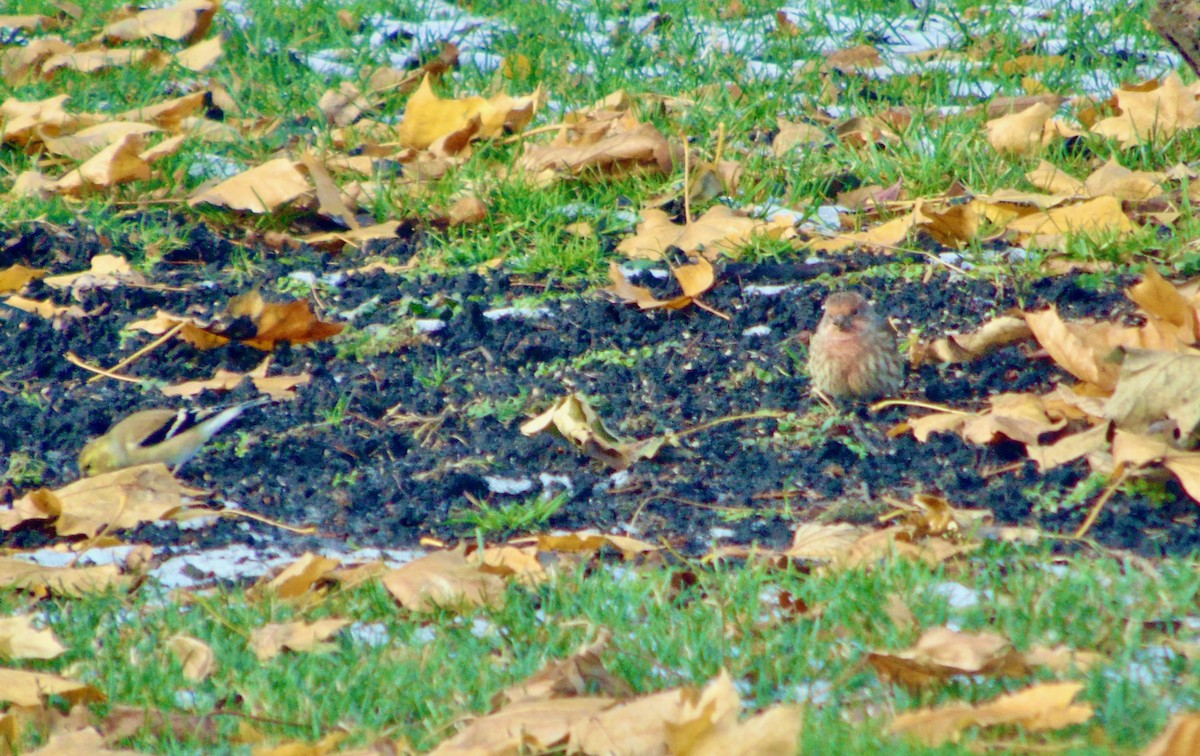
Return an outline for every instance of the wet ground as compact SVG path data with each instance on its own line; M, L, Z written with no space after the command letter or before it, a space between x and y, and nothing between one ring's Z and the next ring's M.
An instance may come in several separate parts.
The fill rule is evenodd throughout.
M864 269L887 258L860 255L821 265L727 264L704 302L730 319L699 309L646 313L587 292L547 290L545 282L498 273L419 277L379 271L345 275L381 255L404 261L422 240L414 237L339 255L252 250L201 228L150 273L152 287L97 289L78 295L32 283L24 296L80 305L90 316L60 325L0 305L0 459L44 464L40 482L53 488L77 478L75 458L83 443L132 411L148 407L221 404L255 395L247 381L234 393L173 401L155 386L211 376L217 368L246 372L262 361L263 352L238 344L203 353L178 340L158 349L126 371L155 385L97 380L63 358L70 351L91 364L110 366L151 339L122 332L123 325L164 311L212 313L257 283L269 300L308 297L325 320L351 320L346 332L330 341L282 347L274 352L271 374L312 373L295 400L251 409L179 475L250 511L290 524L316 526L319 536L296 536L257 522L226 520L198 530L149 525L126 538L154 543L211 546L268 539L300 549L321 540L359 546L406 546L425 536L449 538L473 533L481 502L494 510L562 493L562 506L542 528L600 528L699 551L717 541L782 545L800 518L869 519L891 498L906 500L916 491L940 492L956 505L992 508L998 521L1070 532L1087 508L1054 512L1056 502L1089 473L1082 462L1039 476L1017 443L977 447L945 434L919 445L911 436L886 437L912 410L898 407L876 414L852 407L836 416L810 400L802 367L806 340L828 288L815 275ZM967 329L1010 307L1057 304L1066 314L1108 316L1129 309L1119 282L1097 285L1093 279L953 280L949 269L917 259L912 265L935 265L926 280L867 278L861 285L905 335L919 325L927 336ZM570 391L582 392L616 434L637 439L769 408L794 413L785 419L751 419L715 424L616 475L548 433L525 438L519 424ZM1064 375L1020 344L965 367L925 367L909 376L905 397L975 408L992 392L1048 389ZM1196 549L1195 506L1172 482L1142 495L1119 493L1091 533L1104 544L1152 554ZM129 253L129 238L101 238L86 229L37 226L0 230L0 270L15 262L60 273L85 269L96 252ZM6 545L32 546L47 540L38 530L5 534ZM0 496L9 501L32 483L4 484ZM138 222L172 223L165 215Z

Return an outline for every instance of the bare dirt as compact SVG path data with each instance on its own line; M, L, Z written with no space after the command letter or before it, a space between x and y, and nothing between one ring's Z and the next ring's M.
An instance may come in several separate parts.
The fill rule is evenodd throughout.
M245 247L202 227L152 271L153 287L85 291L75 302L92 315L57 327L39 317L0 306L0 460L19 452L45 464L42 485L57 487L78 477L75 458L83 443L132 411L152 407L226 403L254 395L248 381L233 393L173 401L149 386L109 380L87 383L90 374L63 359L68 351L95 365L110 366L148 340L121 334L123 325L156 312L213 312L256 283L269 299L288 299L277 287L298 271L329 280L311 300L326 320L357 312L352 328L360 334L377 324L396 324L388 353L353 355L345 336L311 345L283 346L274 352L271 374L312 374L294 401L253 408L179 475L244 509L293 525L312 524L320 535L298 536L252 521L224 520L196 531L155 524L125 536L130 540L203 546L270 541L301 549L319 541L381 546L409 546L423 536L468 537L474 526L458 521L480 501L496 507L566 490L566 502L544 528L595 528L669 542L689 553L718 542L785 544L798 516L869 520L892 498L906 500L916 491L938 492L957 505L992 509L998 521L1068 532L1078 526L1087 507L1056 513L1045 507L1089 474L1082 461L1040 476L1015 442L978 447L946 434L925 443L886 433L914 410L896 407L874 415L860 406L833 418L810 399L802 367L806 341L828 288L816 274L861 270L892 258L857 254L819 265L728 263L704 301L728 320L698 308L653 313L507 274L436 276L378 272L343 276L382 254L405 260L425 240L418 234L342 255ZM1034 309L1054 303L1068 315L1110 316L1127 309L1121 282L1067 277L996 281L954 279L947 268L916 259L910 265L934 265L926 280L868 279L860 285L904 334L919 326L927 336L970 328L1015 305ZM584 393L616 434L637 439L761 410L788 410L793 418L727 421L686 436L683 444L617 475L549 434L523 437L517 426L571 390ZM909 375L904 396L971 409L996 392L1043 390L1068 377L1020 344L963 367L926 367ZM1111 500L1092 533L1101 543L1151 554L1194 550L1200 544L1193 503L1170 481L1153 499L1121 492ZM88 229L33 226L0 230L0 269L17 262L59 273L85 269L94 253L131 251L131 238L101 238ZM246 372L263 360L263 352L237 344L205 353L175 341L133 365L128 374L163 384L210 377L217 368ZM3 534L4 545L30 547L51 539L39 529ZM33 283L24 295L72 304L70 293ZM0 486L0 496L10 501L24 490L10 484ZM418 333L416 319L441 322L437 331ZM174 223L168 215L137 219L138 223ZM539 316L529 315L531 297L543 297ZM506 317L495 310L521 305Z

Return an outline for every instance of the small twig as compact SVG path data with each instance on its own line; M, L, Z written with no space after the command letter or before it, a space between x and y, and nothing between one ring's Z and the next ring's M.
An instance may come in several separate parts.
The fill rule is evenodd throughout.
M692 304L699 308L727 321L731 321L731 316L708 305L697 298L692 298Z
M683 157L684 161L684 170L683 193L685 221L685 225L691 225L692 221L690 199L690 188L689 184L690 170L690 149L685 135L681 133L680 138L683 145L684 153Z
M287 525L281 522L243 510L235 508L227 508L216 513L221 517L234 516L244 517L253 520L293 533L308 535L317 533L317 528L314 526L296 527Z
M973 412L956 409L949 407L915 400L895 399L887 399L870 405L869 409L872 411L879 411L894 406L907 406L953 414L968 416L977 414Z
M157 339L110 368L108 372L104 372L89 379L88 382L91 383L103 377L112 377L109 373L114 373L127 366L141 357L165 343L181 331L185 326L187 322L180 322L168 330L161 336Z
M117 380L135 383L143 383L147 380L117 374L89 364L84 361L72 352L68 352L64 354L64 359L76 366L104 377L108 377Z
M780 410L761 410L756 412L724 416L693 427L678 431L671 434L676 438L680 438L727 423L760 418L766 419L784 417L790 413Z
M1114 471L1113 477L1109 484L1096 501L1084 521L1074 534L1073 539L1082 539L1093 525L1105 505L1125 479L1126 475L1124 463L1119 463Z

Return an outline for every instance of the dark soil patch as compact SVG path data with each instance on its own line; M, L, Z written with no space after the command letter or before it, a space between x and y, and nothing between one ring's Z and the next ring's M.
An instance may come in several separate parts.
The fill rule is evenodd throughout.
M905 500L915 491L941 492L957 505L991 508L1002 523L1030 523L1065 532L1078 525L1084 512L1046 513L1044 504L1064 495L1088 474L1083 462L1040 476L1016 443L976 447L944 434L925 444L884 435L910 412L899 408L871 416L862 408L828 424L809 398L801 358L827 288L812 281L814 271L860 268L874 261L869 256L833 266L731 264L705 302L730 316L728 322L700 309L649 314L587 295L550 298L541 317L493 312L543 293L541 283L503 275L408 278L381 272L344 276L381 252L405 258L419 237L342 256L252 251L253 273L236 276L240 247L202 228L155 271L154 283L171 287L92 290L77 299L93 316L61 326L0 306L0 459L19 451L46 465L42 483L55 487L76 478L75 456L84 442L133 410L177 404L152 388L107 380L87 384L88 375L62 358L69 350L90 363L108 366L146 341L122 336L121 327L156 312L214 311L255 283L274 300L304 292L301 272L320 283L316 300L327 319L357 313L347 334L333 341L276 350L271 374L312 373L296 401L252 409L180 474L246 509L286 522L315 524L323 537L365 545L410 545L420 537L469 535L472 526L451 522L479 500L498 507L548 492L568 491L567 502L546 527L615 530L653 539L664 536L686 551L702 550L716 538L777 545L787 542L795 519L834 509L840 517L870 517L884 494ZM938 267L925 283L874 279L863 286L905 332L919 325L927 335L972 327L1007 307L1056 305L1068 315L1110 316L1130 309L1118 280L1096 290L1068 277L1017 283L953 280ZM617 476L547 434L526 439L517 429L524 419L572 389L585 393L615 433L638 438L762 409L790 410L794 419L730 422L686 437L684 444ZM1048 389L1064 375L1020 345L963 368L926 367L910 375L905 396L972 408L996 392ZM1102 543L1152 553L1195 549L1194 504L1171 482L1154 499L1118 493L1092 532ZM100 238L87 230L31 227L0 232L0 269L16 261L58 273L83 269L94 253L122 250L127 241ZM241 345L202 353L177 341L132 366L129 374L168 383L210 377L217 368L247 372L265 355ZM149 525L130 537L153 543L217 545L237 541L297 538L258 523L226 521L196 532ZM71 295L34 283L25 296L67 303ZM197 402L218 405L254 394L245 384L231 395L204 394ZM29 530L5 537L8 545L32 546L43 537ZM774 295L757 294L749 282L795 286ZM441 321L441 330L420 335L412 325L416 319ZM393 350L370 354L367 333ZM388 410L412 422L390 425Z

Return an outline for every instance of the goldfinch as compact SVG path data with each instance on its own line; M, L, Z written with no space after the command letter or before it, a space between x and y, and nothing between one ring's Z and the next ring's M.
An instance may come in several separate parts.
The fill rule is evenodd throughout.
M169 410L163 409L139 411L115 424L103 435L87 443L80 452L78 463L82 476L89 477L136 465L155 463L163 463L177 470L200 450L204 444L249 407L270 401L269 396L222 408Z

